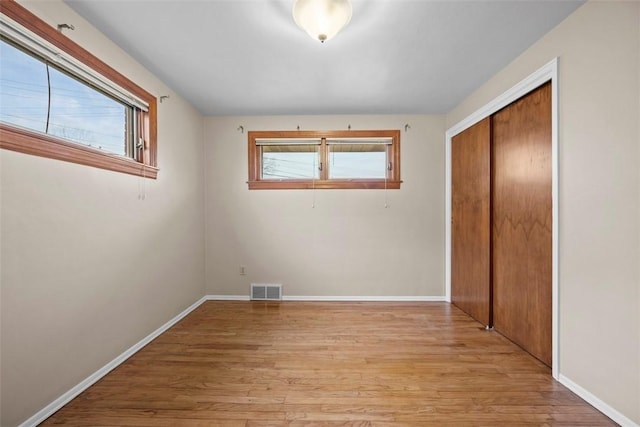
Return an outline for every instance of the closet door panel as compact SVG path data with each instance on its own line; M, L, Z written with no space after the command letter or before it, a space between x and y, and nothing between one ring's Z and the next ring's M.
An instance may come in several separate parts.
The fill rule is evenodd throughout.
M544 363L551 366L552 320L552 226L551 121L551 84L547 83L492 116L492 249L493 321L495 329L521 346Z
M484 325L490 325L490 151L490 143L491 133L489 117L452 138L451 146L452 154L452 207L451 230L452 248L451 257L451 297L454 304Z

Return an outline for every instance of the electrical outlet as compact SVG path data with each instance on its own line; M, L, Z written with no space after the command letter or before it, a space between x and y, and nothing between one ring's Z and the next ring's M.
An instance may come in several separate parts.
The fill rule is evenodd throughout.
M244 265L240 265L239 269L240 275L246 275L246 270Z

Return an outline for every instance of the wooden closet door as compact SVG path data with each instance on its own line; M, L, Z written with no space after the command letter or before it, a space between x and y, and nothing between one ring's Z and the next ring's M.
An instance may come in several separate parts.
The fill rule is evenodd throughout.
M490 309L490 142L491 135L490 118L486 118L452 138L451 147L452 153L452 202L451 235L452 248L451 253L451 297L454 304L485 326L491 324Z
M551 367L552 356L552 198L551 145L551 84L547 83L492 116L492 249L493 321L495 329L521 346L544 363Z

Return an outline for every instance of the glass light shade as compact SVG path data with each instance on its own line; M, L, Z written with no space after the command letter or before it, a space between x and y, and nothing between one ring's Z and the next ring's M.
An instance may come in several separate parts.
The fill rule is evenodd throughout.
M349 23L352 13L352 8L349 0L296 0L293 7L293 16L297 25L303 29L314 39L323 42L330 39L334 36L345 26Z

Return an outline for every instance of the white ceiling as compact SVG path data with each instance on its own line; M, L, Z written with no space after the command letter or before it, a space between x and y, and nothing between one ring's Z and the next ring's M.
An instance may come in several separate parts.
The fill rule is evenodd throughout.
M581 5L583 1L478 0L474 1L354 0L352 21L334 38L323 45L312 39L294 23L291 13L293 0L122 0L65 0L70 6L206 115L381 114L446 113Z

